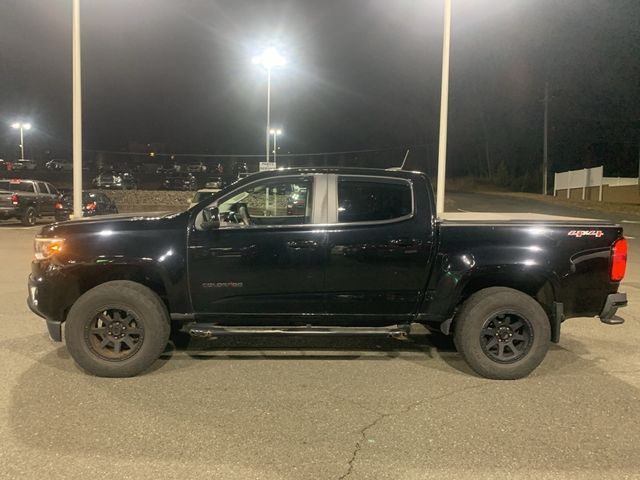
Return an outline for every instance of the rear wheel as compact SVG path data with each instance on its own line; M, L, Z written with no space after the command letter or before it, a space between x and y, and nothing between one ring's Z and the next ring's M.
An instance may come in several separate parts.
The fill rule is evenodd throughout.
M31 207L27 207L27 208L23 213L21 219L21 223L26 226L31 226L35 225L37 220L36 216L36 212L35 208Z
M526 376L534 370L543 360L549 347L550 339L550 325L548 317L540 305L528 295L516 290L500 287L494 287L479 291L466 300L456 318L454 326L454 341L457 349L470 367L480 375L493 379L518 379Z
M159 357L167 345L170 331L170 322L166 308L158 296L147 287L131 281L112 281L97 286L83 294L72 306L65 324L65 339L69 353L82 368L92 374L105 377L128 377L136 375L148 369Z

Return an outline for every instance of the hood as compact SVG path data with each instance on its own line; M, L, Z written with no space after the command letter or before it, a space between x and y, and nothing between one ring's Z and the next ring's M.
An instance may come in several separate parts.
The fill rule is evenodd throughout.
M158 229L171 228L174 223L180 225L188 219L190 214L186 211L180 212L156 212L129 214L122 214L104 215L93 217L84 217L77 219L62 222L58 222L45 226L40 230L39 235L45 237L70 235L84 233L124 231Z

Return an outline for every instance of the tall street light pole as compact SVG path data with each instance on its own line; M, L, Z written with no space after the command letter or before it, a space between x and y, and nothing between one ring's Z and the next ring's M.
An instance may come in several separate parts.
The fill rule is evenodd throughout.
M82 218L82 113L81 80L80 7L80 0L73 0L72 23L72 91L73 115L73 123L72 127L73 133L73 212L74 218Z
M270 121L271 99L271 69L283 66L286 62L285 58L273 47L268 47L259 55L252 59L252 63L263 66L267 73L267 114L266 137L266 154L265 161L269 163L270 153Z
M20 140L21 158L23 159L25 158L24 151L24 130L30 130L31 128L31 124L29 123L18 122L11 124L12 128L19 129L20 133Z
M451 20L451 0L444 0L444 18L443 41L442 76L440 121L437 184L436 210L437 216L441 216L444 211L445 189L446 161L447 135L448 109L449 73L450 40Z
M273 146L274 144L273 154L274 164L278 163L277 162L277 137L281 135L283 133L282 129L270 129L270 134L273 135Z
M271 99L271 68L267 68L267 109L266 132L266 157L265 161L269 163L270 143L270 136L269 136L271 128L270 127L270 121Z
M542 191L543 195L547 196L548 172L548 106L549 100L548 83L545 83L544 110L544 127L543 150L543 184Z

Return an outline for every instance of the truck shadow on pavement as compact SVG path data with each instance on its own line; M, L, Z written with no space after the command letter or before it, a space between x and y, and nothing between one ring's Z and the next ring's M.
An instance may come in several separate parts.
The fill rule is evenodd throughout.
M542 365L528 378L513 382L489 381L470 374L449 344L434 344L427 334L405 341L364 338L277 338L226 339L173 348L146 374L130 379L96 378L79 371L63 346L53 346L44 335L34 335L0 342L0 349L30 360L11 388L7 418L9 430L4 440L13 442L28 457L70 455L86 463L105 466L112 462L144 462L151 466L175 461L195 465L230 465L263 478L288 478L295 468L295 478L337 478L345 471L358 441L357 461L352 465L361 477L372 478L399 462L407 476L423 471L426 461L433 472L479 473L502 472L496 465L508 464L511 471L550 472L560 477L568 471L602 477L598 472L638 472L640 468L640 430L637 426L637 389L602 370L596 362L580 356L589 350L572 337L571 344L581 355L554 344ZM527 448L509 448L524 442Z

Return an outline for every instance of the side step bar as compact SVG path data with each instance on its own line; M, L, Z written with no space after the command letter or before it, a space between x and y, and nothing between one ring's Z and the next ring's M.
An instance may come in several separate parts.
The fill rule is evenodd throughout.
M327 336L336 335L352 336L354 335L373 336L377 335L399 339L406 339L410 331L410 325L403 325L387 327L325 327L306 325L308 326L266 326L262 327L222 326L212 324L194 323L190 323L183 326L180 330L194 337L205 338L213 338L221 336L262 335L315 335L313 336L323 335Z

